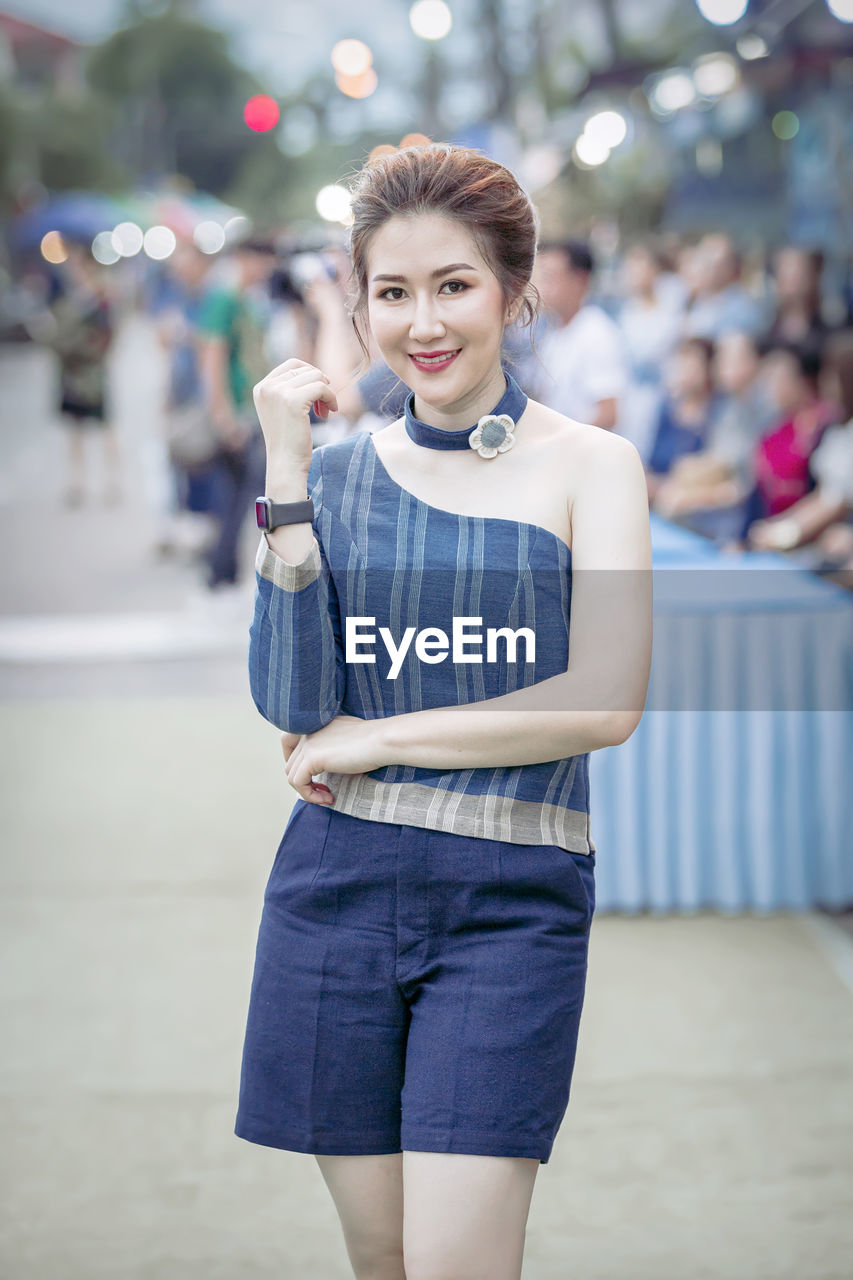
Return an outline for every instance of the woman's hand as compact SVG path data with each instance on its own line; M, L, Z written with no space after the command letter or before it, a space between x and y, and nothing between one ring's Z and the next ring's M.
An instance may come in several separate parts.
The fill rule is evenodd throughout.
M799 545L801 540L801 533L795 517L783 514L778 516L754 521L748 529L747 536L750 547L756 550L773 551L784 551L793 549Z
M307 473L310 466L313 449L309 413L312 403L318 416L326 418L330 411L337 411L338 405L328 377L315 366L296 358L291 358L276 367L253 388L253 398L264 437L268 460L276 464L288 464Z
M335 799L328 787L313 781L313 775L323 772L352 774L369 772L391 763L381 735L382 720L367 720L339 713L328 725L312 733L301 735L285 732L281 736L288 780L301 797L309 803L330 804Z

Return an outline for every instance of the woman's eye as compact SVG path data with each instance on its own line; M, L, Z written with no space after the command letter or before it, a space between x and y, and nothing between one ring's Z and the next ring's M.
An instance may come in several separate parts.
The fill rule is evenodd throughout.
M381 299L387 299L391 301L395 301L400 300L396 297L390 297L391 294L399 294L403 292L402 288L398 286L390 286L380 292L377 296ZM447 281L442 285L442 289L452 286L459 286L452 290L452 294L456 294L467 290L469 287L467 283L460 280Z

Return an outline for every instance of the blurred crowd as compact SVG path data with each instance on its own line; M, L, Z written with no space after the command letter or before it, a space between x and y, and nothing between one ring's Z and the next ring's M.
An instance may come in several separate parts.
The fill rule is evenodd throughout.
M692 241L650 237L627 245L599 268L591 245L574 239L541 243L533 279L543 306L535 328L507 330L504 360L528 395L571 417L625 435L644 459L651 509L730 550L782 551L807 568L848 577L853 565L853 330L850 317L827 305L822 254L797 245L783 246L746 269L737 247L725 233L711 233ZM373 349L363 357L346 306L350 263L343 242L303 250L286 240L255 236L212 258L187 241L148 273L138 300L152 318L169 368L161 434L169 481L156 550L160 555L190 554L203 566L206 585L214 593L238 584L240 535L264 486L265 452L251 390L270 368L293 355L316 364L330 377L340 411L327 420L311 418L315 445L354 431L373 430L401 415L407 390ZM68 503L79 504L87 495L80 436L95 426L103 441L111 501L121 501L118 455L106 397L104 372L119 309L112 282L87 251L70 245L68 261L51 278L46 314L35 335L55 349L60 369L58 406L69 428Z

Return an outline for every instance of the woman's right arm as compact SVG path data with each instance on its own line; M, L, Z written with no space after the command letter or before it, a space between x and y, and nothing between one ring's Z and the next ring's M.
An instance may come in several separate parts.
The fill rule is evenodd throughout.
M316 731L338 715L345 691L345 668L339 606L325 551L317 536L320 516L315 512L315 521L282 526L261 536L256 562L256 590L254 614L250 629L249 670L252 698L261 714L282 730L300 734ZM255 388L255 399L267 447L266 495L277 502L298 502L311 496L319 507L322 502L322 448L312 452L308 408L312 401L321 400L334 407L335 398L319 371L301 361L288 361Z

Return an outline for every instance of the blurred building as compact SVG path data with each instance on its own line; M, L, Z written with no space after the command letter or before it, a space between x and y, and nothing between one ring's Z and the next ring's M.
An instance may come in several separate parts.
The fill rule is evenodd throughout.
M82 50L80 44L72 37L0 11L0 75L4 80L14 81L17 94L38 93L49 86L76 89L82 85Z

